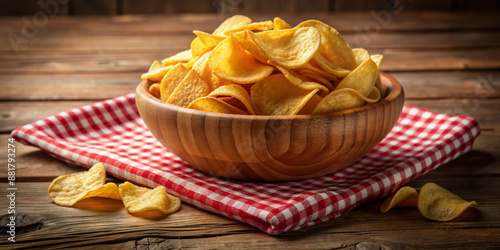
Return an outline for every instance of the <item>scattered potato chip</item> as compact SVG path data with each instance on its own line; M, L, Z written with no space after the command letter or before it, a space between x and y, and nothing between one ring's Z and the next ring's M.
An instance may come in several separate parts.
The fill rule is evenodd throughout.
M167 103L175 104L181 107L188 107L191 102L200 97L208 95L210 91L210 87L199 75L196 71L190 70L186 76L179 84L172 93L168 99Z
M93 190L88 193L87 194L84 198L96 197L107 198L118 200L121 200L121 198L118 187L115 183L107 183L105 185Z
M254 33L250 31L246 31L249 36L252 40L268 58L280 66L291 69L299 67L306 64L315 54L319 47L321 39L321 34L316 28L310 27L303 27L299 28L280 30L266 31L258 33Z
M218 36L224 35L227 31L236 29L237 28L252 23L252 20L248 17L241 15L235 15L227 19L216 28L212 34L215 35L220 35Z
M419 193L418 202L418 208L421 214L426 218L430 220L441 221L449 221L454 219L460 215L465 210L470 207L476 207L477 203L474 201L466 201L462 199L456 195L441 187L434 183L426 183L421 189Z
M263 64L259 62L250 54L243 49L233 37L228 37L223 41L213 50L208 63L214 74L223 79L236 83L246 84L247 83L253 83L262 80L271 74L274 70L274 68L268 65Z
M105 166L101 163L97 163L87 171L66 175L60 176L54 179L50 185L48 191L49 196L55 204L63 206L72 206L77 202L87 197L89 193L98 189L104 186L106 177Z
M270 76L263 80L254 84L251 88L251 99L253 103L256 114L261 115L294 115L298 113L318 91L318 89L308 90L300 88L289 82L283 74L276 74Z
M275 17L273 21L274 25L273 24L273 29L276 30L289 29L293 27L287 23L282 19L278 17Z
M174 55L164 59L161 62L163 66L165 66L174 65L178 63L182 63L189 62L192 58L192 53L190 49L188 49L180 52Z
M160 211L165 214L170 214L178 210L180 206L180 201L177 197L167 194L165 186L159 186L153 189L142 187L137 186L129 182L124 183L119 185L119 191L124 204L124 205L130 213L135 213L147 211L156 210Z
M172 67L172 68L164 77L161 81L160 86L160 94L161 100L166 102L180 82L186 77L189 72L183 65L182 63L179 63Z
M207 97L201 97L193 101L188 107L189 108L203 111L212 112L231 114L247 114L246 112L227 103L217 98L209 96L205 96Z
M334 68L337 68L349 70L354 70L356 67L356 62L355 57L349 45L343 38L337 30L326 24L320 21L316 20L309 20L301 23L296 27L313 27L319 30L321 39L321 45L318 50L318 51L324 58L328 58L328 61L334 65Z
M381 205L380 207L380 211L381 213L385 213L394 207L417 207L418 196L418 192L414 188L407 186L403 186L405 187L400 188L397 192L386 199L384 201Z
M148 91L150 92L148 93L150 93L157 98L161 98L160 88L160 84L159 83L155 83L151 85Z

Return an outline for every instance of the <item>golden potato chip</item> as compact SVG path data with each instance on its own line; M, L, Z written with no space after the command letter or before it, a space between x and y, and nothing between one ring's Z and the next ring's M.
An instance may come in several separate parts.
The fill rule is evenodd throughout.
M252 20L248 17L241 15L235 15L227 19L216 28L212 34L215 35L221 36L225 33L230 30L233 30L239 27L252 23Z
M219 36L207 33L201 31L195 30L193 32L206 47L210 50L214 48L222 41L227 37L223 36Z
M247 36L246 32L240 32L236 33L232 33L231 35L235 41L239 43L242 48L243 48L252 55L260 62L264 64L267 64L268 59L257 46L252 41L247 39L248 36Z
M365 61L353 71L348 75L338 84L337 89L350 88L354 89L364 96L368 95L374 86L378 76L379 75L378 70L376 63L370 59Z
M278 70L282 72L282 74L286 77L288 81L298 87L303 89L308 90L316 89L328 92L329 90L328 88L319 83L310 81L309 79L305 79L305 77L299 75L290 70L288 70L278 65L274 65Z
M316 107L313 112L314 114L325 113L344 110L359 107L365 104L365 97L355 90L348 88L338 89L331 92L321 100L321 101Z
M214 74L213 73L208 64L208 60L212 52L213 51L208 51L199 58L194 65L192 69L196 71L202 78L210 87L211 91L223 85L231 84L231 82L224 80L220 78Z
M380 68L381 61L383 60L383 56L378 54L374 55L371 55L370 57L376 64L378 69L379 68Z
M209 66L215 75L225 80L240 84L253 83L262 80L271 74L274 70L274 68L268 65L263 64L259 62L250 54L243 49L233 37L228 37L217 46L212 52L209 59Z
M86 198L87 194L104 186L106 177L105 167L104 167L103 163L97 163L87 171L75 173L73 174L60 176L54 179L50 185L48 191L49 196L55 204L63 206L71 206L80 200Z
M352 51L355 57L356 63L356 67L358 66L365 61L369 59L370 59L370 57L369 52L362 48L353 48Z
M108 183L96 189L94 189L88 193L87 194L84 198L99 197L104 198L108 198L117 200L121 200L121 198L118 187L115 183Z
M322 98L322 97L317 94L314 94L309 100L297 114L301 115L302 114L312 114L317 105L321 102Z
M149 72L151 72L161 68L162 66L162 64L156 60L151 64L151 65L148 71Z
M316 53L313 58L314 58L314 61L318 63L322 69L338 78L342 78L347 76L351 71L337 67L331 63L319 53Z
M299 73L299 75L301 75L307 78L312 79L313 82L315 82L319 83L328 89L328 91L333 91L335 88L333 84L328 80L320 75L319 75L314 72L306 70L300 70Z
M193 61L193 59L197 59L202 55L208 51L212 49L214 49L209 46L204 44L199 37L197 37L191 41L190 50L192 54L192 61L191 59L188 63L194 64L194 63L196 60Z
M282 19L278 17L275 17L273 21L274 24L273 29L276 30L289 29L293 27L287 23Z
M162 79L168 72L173 66L171 65L168 66L156 67L151 71L148 72L141 75L141 78L144 80L150 80L154 82L160 82Z
M335 66L332 68L337 68L349 70L354 70L356 67L356 61L353 53L349 45L343 38L337 30L326 24L317 20L310 20L302 22L295 27L313 27L317 29L321 34L321 45L318 51L321 55Z
M391 208L396 207L417 207L418 196L418 192L414 188L407 186L403 186L405 187L400 188L397 192L386 199L383 202L380 207L380 213L384 213L388 212Z
M169 97L170 97L172 93L181 81L185 78L189 71L184 67L182 63L179 63L172 67L172 68L163 78L161 81L160 86L160 96L162 101L167 101Z
M251 39L270 60L283 67L293 69L301 66L307 63L314 55L318 51L321 39L320 33L316 28L310 27L304 27L300 28L297 28L281 30L265 31L258 33L254 33L247 30L247 34Z
M174 65L178 63L182 63L189 62L192 58L192 53L190 49L188 49L180 52L174 55L164 59L161 62L163 66L165 66Z
M147 211L156 210L160 211L165 214L170 214L178 210L180 206L180 201L177 197L167 194L165 186L159 186L153 189L142 187L137 186L129 182L124 183L119 185L119 192L123 201L124 205L130 213L135 213Z
M456 195L434 183L426 183L421 189L419 193L418 202L418 208L421 214L426 218L430 220L441 221L449 221L454 219L460 215L465 210L470 207L476 207L477 203L474 201L469 202L462 199Z
M246 30L251 30L262 31L269 30L273 29L274 25L272 21L265 21L261 22L255 22L232 29L225 32L224 31L224 35L229 35L232 33L241 31Z
M208 95L210 91L210 87L201 77L196 71L190 70L186 76L178 85L167 100L167 103L175 104L181 107L188 107L191 102L200 97Z
M235 84L229 84L220 87L211 92L208 96L213 97L232 97L236 99L242 103L248 111L251 114L255 114L255 112L252 106L251 100L249 95L247 91L242 86Z
M209 96L205 97L201 97L193 101L188 107L188 108L205 111L210 112L222 113L233 114L248 114L248 113L229 104L217 98Z
M153 83L150 87L148 91L150 91L148 92L157 98L160 98L161 97L160 88L160 84L158 83Z
M294 115L298 113L318 91L318 89L307 90L300 88L289 82L283 74L274 74L261 81L256 83L252 86L250 95L256 114L261 115Z

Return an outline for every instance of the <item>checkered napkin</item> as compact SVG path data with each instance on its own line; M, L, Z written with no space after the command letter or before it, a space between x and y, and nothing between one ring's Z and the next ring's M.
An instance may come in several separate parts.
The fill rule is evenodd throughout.
M480 132L478 124L474 119L464 116L453 116L435 113L418 108L406 105L399 120L387 137L364 157L349 167L328 176L299 181L276 183L242 182L223 179L207 175L196 170L168 151L156 140L145 126L136 109L134 94L124 96L75 109L37 121L14 130L12 134L15 138L25 144L38 147L55 157L72 164L89 167L98 162L104 162L108 173L118 178L151 187L163 185L173 194L179 197L185 202L206 210L252 225L269 234L277 234L300 229L333 219L344 214L360 205L383 197L392 193L409 181L454 159L470 150L474 140Z

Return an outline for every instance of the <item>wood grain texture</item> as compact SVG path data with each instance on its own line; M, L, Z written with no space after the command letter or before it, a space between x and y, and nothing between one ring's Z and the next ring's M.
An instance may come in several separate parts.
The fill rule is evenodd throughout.
M394 249L409 248L418 249L469 248L491 247L500 246L500 229L496 223L500 220L500 212L498 208L500 193L500 179L482 177L430 178L423 177L407 184L419 189L425 182L435 182L464 198L477 200L479 206L473 209L469 209L454 221L439 223L427 220L421 216L416 208L406 208L394 209L384 215L379 212L380 201L373 202L357 209L340 218L298 231L275 236L269 236L252 227L224 217L196 209L184 203L178 212L162 219L150 220L128 214L119 201L96 198L82 202L75 208L58 206L52 203L46 192L50 182L31 182L19 183L17 196L19 216L18 225L25 230L18 230L15 245L4 240L0 241L0 249L19 248L64 248L83 247L83 249L100 248L113 249L159 247L176 249L185 248L194 248L209 249L220 248L265 249L282 247L293 243L293 249L309 249L313 248L326 249L336 248L343 249L351 249L362 242ZM0 196L6 196L5 183L0 183ZM1 199L0 206L6 207L6 199ZM5 231L6 227L1 223L0 230Z
M204 172L223 177L244 180L277 181L297 180L316 177L335 172L348 166L360 158L381 141L390 131L398 119L404 104L404 91L395 79L381 72L382 92L383 98L377 103L350 110L321 115L275 116L233 115L196 111L165 103L149 94L148 89L152 82L144 81L138 85L136 93L136 103L139 113L152 134L171 152L182 158L196 168Z

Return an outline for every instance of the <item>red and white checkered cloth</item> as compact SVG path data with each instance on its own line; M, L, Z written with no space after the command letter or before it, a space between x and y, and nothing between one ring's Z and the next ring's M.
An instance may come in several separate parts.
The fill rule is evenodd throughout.
M409 181L454 159L470 150L474 140L481 132L478 123L470 117L440 114L406 105L398 122L386 138L365 156L351 166L328 176L300 181L275 183L241 182L212 177L198 171L168 151L156 140L145 126L136 109L134 94L124 96L75 109L45 118L14 130L12 134L16 139L26 144L38 147L55 157L67 162L88 168L98 162L105 163L107 174L126 180L151 187L162 185L184 201L200 208L250 224L269 234L276 234L300 229L333 219L344 214L360 205L383 197L392 193Z

